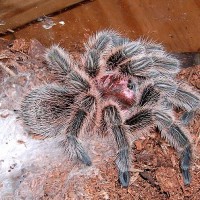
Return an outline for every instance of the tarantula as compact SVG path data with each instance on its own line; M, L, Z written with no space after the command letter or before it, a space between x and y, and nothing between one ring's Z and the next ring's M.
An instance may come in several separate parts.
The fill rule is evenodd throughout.
M78 138L81 132L90 132L104 135L111 134L114 136L118 149L116 160L116 164L119 176L119 180L122 186L127 187L129 183L130 176L129 172L130 158L130 142L128 135L134 135L148 133L152 127L157 127L161 134L180 154L180 166L185 184L190 184L190 175L189 171L192 154L192 143L184 127L192 118L194 114L198 109L200 104L199 94L195 92L193 88L182 82L175 80L175 76L180 70L180 64L178 60L170 54L166 53L162 45L140 39L135 41L132 41L111 30L103 30L90 37L88 42L85 45L85 52L80 59L74 60L70 54L58 46L53 46L46 52L46 59L49 65L49 69L53 72L57 80L56 84L48 84L34 90L24 98L21 108L22 117L25 123L34 132L47 136L55 136L60 134L64 134L65 138L62 144L70 156L74 156L88 166L92 164L90 157ZM175 119L173 108L178 107L185 111L180 120Z

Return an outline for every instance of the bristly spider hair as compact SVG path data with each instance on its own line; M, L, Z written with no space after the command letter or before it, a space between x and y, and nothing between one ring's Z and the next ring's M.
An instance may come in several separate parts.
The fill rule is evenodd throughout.
M111 30L103 30L90 37L87 43L85 43L85 51L81 58L75 61L70 54L58 46L53 46L47 51L46 56L50 69L53 73L57 80L56 84L48 84L34 90L24 98L21 108L21 112L22 118L27 126L34 132L46 136L55 136L59 134L65 134L63 144L65 149L73 158L74 156L88 166L92 164L89 154L83 147L80 140L78 139L80 132L86 132L99 133L103 135L110 134L114 135L118 150L116 160L116 164L119 175L119 180L122 186L128 187L130 178L130 149L131 143L129 135L135 135L143 133L150 133L150 128L157 127L162 135L178 152L180 156L180 167L185 185L191 183L189 170L192 156L192 143L185 127L193 117L195 112L199 111L200 99L199 94L190 86L175 79L176 74L180 71L180 64L177 59L165 51L162 45L140 39L135 41L132 41ZM174 107L181 108L185 112L178 121L174 114Z

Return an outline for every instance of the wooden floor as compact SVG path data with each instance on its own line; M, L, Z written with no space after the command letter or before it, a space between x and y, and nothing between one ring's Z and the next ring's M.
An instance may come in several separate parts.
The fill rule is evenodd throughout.
M42 22L35 23L15 32L14 34L5 36L8 38L23 38L28 39L35 38L45 45L48 46L55 43L59 43L66 48L73 43L82 42L90 34L98 30L111 28L121 32L131 39L134 39L142 36L164 43L170 51L184 52L195 51L200 51L200 0L128 0L93 0L95 1L90 1L74 8L53 16L52 19L56 25L47 30L42 27ZM58 23L61 21L65 21L64 25Z

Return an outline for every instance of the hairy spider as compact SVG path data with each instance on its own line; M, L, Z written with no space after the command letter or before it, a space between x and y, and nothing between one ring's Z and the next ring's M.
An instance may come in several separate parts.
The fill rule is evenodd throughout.
M39 133L45 136L55 136L62 133L65 137L63 144L66 152L80 160L87 165L92 165L90 157L78 138L80 132L86 132L99 133L103 135L109 134L113 134L118 148L116 163L119 175L119 179L122 186L127 187L129 183L130 143L128 135L135 135L145 133L149 133L150 128L157 126L161 134L180 154L180 166L185 184L190 184L190 178L189 170L192 156L191 141L184 127L192 118L195 112L199 109L200 101L199 95L193 88L182 82L175 80L175 76L180 70L180 66L179 61L170 54L166 53L162 45L140 39L135 41L132 41L111 30L104 30L89 38L89 40L85 45L85 52L79 60L74 61L72 57L60 47L56 46L52 46L46 53L46 58L49 64L49 67L57 79L59 83L45 85L33 91L25 97L22 103L22 117L24 121L34 132ZM184 113L180 120L175 119L173 108L178 107L184 110Z

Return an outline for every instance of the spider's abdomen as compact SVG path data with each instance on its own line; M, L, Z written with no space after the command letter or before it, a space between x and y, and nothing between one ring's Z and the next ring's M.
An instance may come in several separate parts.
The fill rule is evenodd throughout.
M119 77L112 74L113 75L107 75L103 76L100 80L97 81L97 87L101 93L103 98L114 98L121 103L122 103L123 106L128 107L134 104L136 99L136 98L134 89L130 89L130 87L128 87L129 83L129 79L127 78L122 79Z

